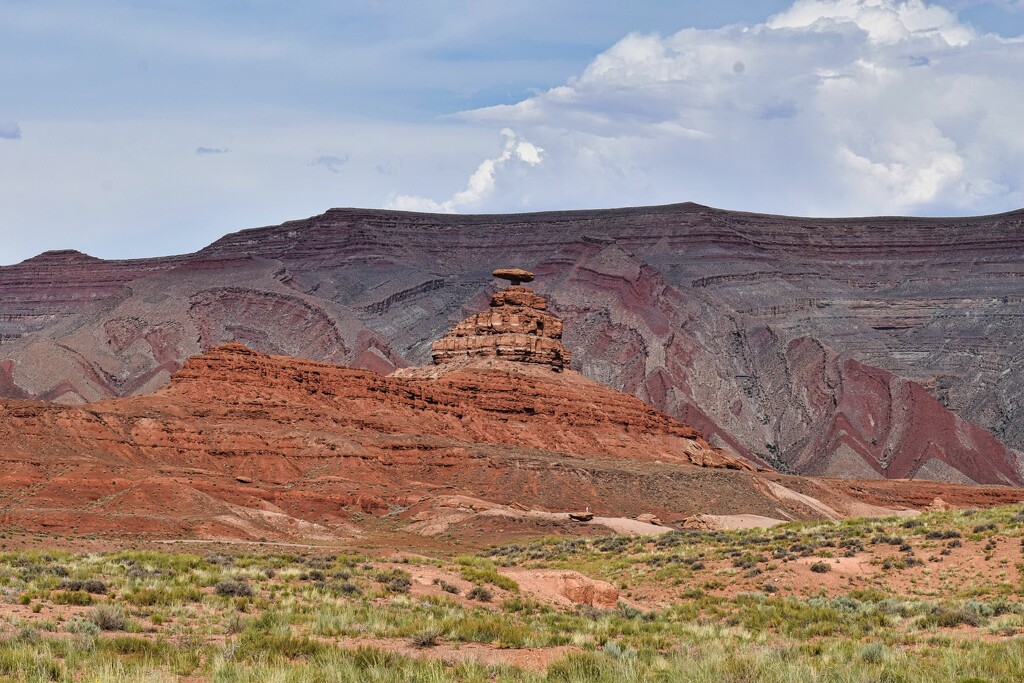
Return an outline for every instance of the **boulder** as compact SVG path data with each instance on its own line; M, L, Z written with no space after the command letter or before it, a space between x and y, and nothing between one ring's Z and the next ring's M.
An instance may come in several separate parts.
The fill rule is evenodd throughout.
M610 609L616 607L620 592L612 585L606 582L592 579L576 572L566 572L556 578L557 591L574 604L587 605L603 609Z
M523 282L531 282L534 278L534 274L523 269L517 268L504 268L494 270L492 274L495 277L511 281L513 285L517 285Z
M659 526L664 526L664 525L661 519L654 515L649 513L643 513L645 514L638 515L635 519L638 521Z

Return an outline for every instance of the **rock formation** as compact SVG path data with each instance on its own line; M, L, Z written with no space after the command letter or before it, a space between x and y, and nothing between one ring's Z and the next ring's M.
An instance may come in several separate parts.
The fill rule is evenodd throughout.
M554 370L559 371L571 361L571 355L561 342L562 332L562 320L546 312L547 304L545 299L518 283L532 281L535 275L522 269L497 269L492 275L511 281L511 285L495 293L491 298L490 310L475 314L455 325L453 329L431 346L431 357L435 364L478 358L491 358L550 366Z
M192 358L157 393L76 406L0 399L0 529L168 538L302 539L324 541L376 532L375 518L386 516L389 524L413 521L454 497L466 496L524 509L550 511L592 510L609 517L654 514L668 523L693 515L746 513L779 518L837 517L836 510L865 515L864 496L897 507L910 499L924 507L939 495L953 506L1005 504L1021 499L1019 489L912 482L828 482L763 472L714 448L690 428L628 396L568 371L553 373L543 365L481 358L460 367L433 366L438 378L382 376L369 371L258 353L231 343ZM498 538L488 530L473 542L492 543ZM514 531L516 519L501 517L503 528Z
M1021 484L1018 450L1024 449L1024 301L1024 212L964 218L799 218L730 212L694 204L501 216L447 216L338 208L305 220L230 234L192 255L129 261L104 261L73 252L52 252L0 270L0 394L71 403L150 393L166 383L188 357L234 340L265 353L297 356L386 372L431 360L431 344L461 319L488 306L492 269L514 262L538 274L537 294L556 302L576 369L588 377L633 394L738 455L770 462L781 470L827 476L905 478Z

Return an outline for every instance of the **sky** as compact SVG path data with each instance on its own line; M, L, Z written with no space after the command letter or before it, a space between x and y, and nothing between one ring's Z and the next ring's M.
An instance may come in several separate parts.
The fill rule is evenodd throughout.
M109 259L189 253L232 231L294 220L344 206L456 213L486 213L647 205L692 201L721 208L795 215L966 215L995 213L1024 208L1024 0L559 0L289 0L89 0L0 0L0 264L15 263L45 250L71 248Z

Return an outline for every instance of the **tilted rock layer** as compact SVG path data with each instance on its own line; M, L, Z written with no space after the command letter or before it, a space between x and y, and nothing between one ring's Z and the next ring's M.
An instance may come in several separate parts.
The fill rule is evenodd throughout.
M571 354L560 341L562 336L562 320L545 312L547 302L527 287L512 285L494 294L488 311L475 314L455 325L451 331L431 346L432 361L437 364L463 359L488 357L511 361L547 365L559 371L571 361Z
M69 403L148 393L165 384L187 357L236 339L260 351L357 366L383 372L430 361L432 343L459 321L485 308L494 291L491 270L515 263L537 274L536 291L565 322L564 343L573 350L572 368L641 399L700 431L713 443L791 471L843 476L1021 483L1018 450L1024 447L1024 212L969 218L869 218L817 219L759 215L685 205L502 216L447 216L340 208L305 220L230 234L195 254L169 258L106 262L73 252L49 253L0 270L0 393Z
M1010 503L1022 498L1019 489L929 484L922 495L919 482L868 482L873 492L865 500L859 483L843 484L762 472L709 446L694 430L628 396L568 371L557 373L539 365L483 359L462 367L423 367L424 377L387 377L368 371L255 352L230 343L188 360L167 386L149 396L109 399L79 407L15 399L0 402L0 528L173 538L303 539L326 542L371 532L386 520L388 534L461 496L534 510L566 511L588 507L600 515L633 517L646 512L671 521L699 513L730 514L739 511L775 518L826 518L865 513L872 497L931 502L939 495L952 506Z

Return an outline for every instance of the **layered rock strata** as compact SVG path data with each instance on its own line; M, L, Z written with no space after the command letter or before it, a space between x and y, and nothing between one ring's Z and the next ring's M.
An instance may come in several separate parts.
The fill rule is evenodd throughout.
M862 483L827 482L763 472L710 446L692 429L628 396L568 371L553 373L542 365L481 359L460 367L432 366L437 378L383 376L364 370L254 352L232 343L188 360L169 385L150 396L111 399L82 406L0 399L0 529L59 531L63 535L100 533L116 537L282 539L325 541L377 531L381 519L391 528L460 495L533 510L563 511L589 508L598 515L632 517L649 512L669 522L697 514L747 513L776 518L833 518L847 514L879 514L880 508L865 508ZM868 482L873 496L898 507L903 499L928 504L938 495L954 507L1005 504L1021 500L1021 491L1004 487L970 487L902 482Z
M730 212L693 204L514 215L436 215L342 208L286 224L232 233L193 255L112 263L73 253L53 253L0 269L0 394L71 403L149 393L166 383L188 357L234 339L262 352L357 366L383 373L431 360L431 343L472 310L488 306L492 269L515 261L538 275L537 293L557 303L576 370L635 396L704 433L713 443L788 471L834 476L909 478L1020 484L1024 438L1024 211L991 216L951 218L803 218Z
M571 362L571 354L561 342L563 324L560 319L546 312L548 302L531 289L517 283L532 281L533 274L521 269L498 269L493 274L513 283L492 296L489 310L475 314L458 323L443 337L431 345L431 357L435 364L478 358L494 358L517 362L547 365L558 372Z

